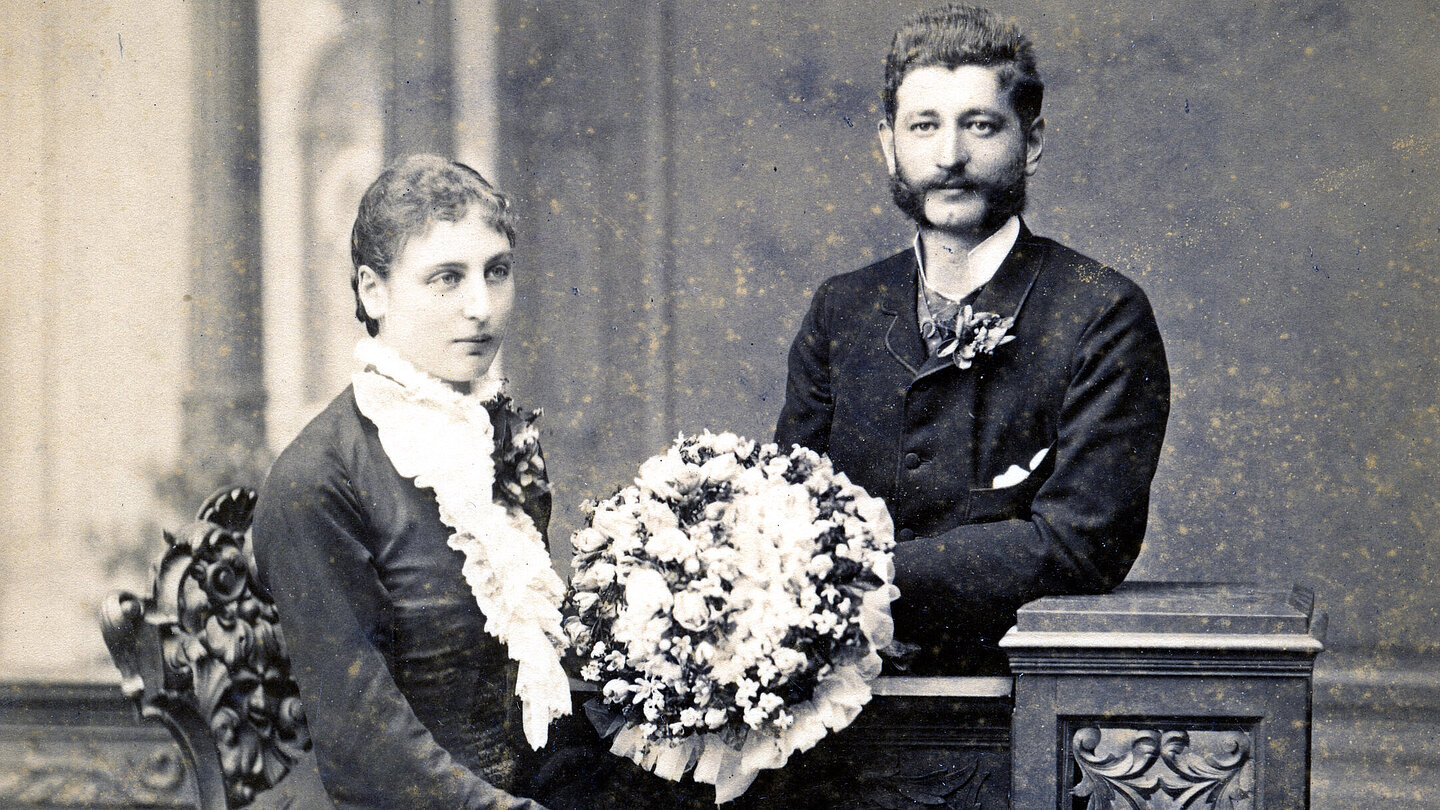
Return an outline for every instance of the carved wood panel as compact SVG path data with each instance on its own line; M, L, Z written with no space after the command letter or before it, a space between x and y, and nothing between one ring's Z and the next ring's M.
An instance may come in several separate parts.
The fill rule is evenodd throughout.
M1178 723L1138 723L1119 725L1071 721L1068 725L1068 748L1065 759L1070 776L1067 781L1073 810L1254 810L1257 779L1253 735L1249 727L1189 729Z

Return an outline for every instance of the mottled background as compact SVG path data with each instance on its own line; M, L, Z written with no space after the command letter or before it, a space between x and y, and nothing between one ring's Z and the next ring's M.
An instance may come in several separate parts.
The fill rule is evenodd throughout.
M727 429L768 438L783 397L785 350L818 283L904 247L912 235L889 201L876 139L882 58L895 22L920 2L515 2L487 0L257 2L258 15L224 26L200 13L236 3L125 0L98 6L70 2L0 9L0 223L0 352L8 382L0 392L0 681L35 683L114 680L92 620L107 587L140 585L161 525L173 525L214 477L252 477L345 382L354 338L344 239L356 199L388 155L421 148L451 151L498 178L521 208L520 318L507 346L507 366L522 399L545 406L544 437L559 500L553 536L562 559L583 498L607 495L680 431ZM1149 536L1133 577L1187 581L1236 580L1307 585L1332 620L1322 671L1320 748L1336 756L1321 795L1344 796L1344 783L1379 785L1370 795L1421 796L1393 786L1396 772L1434 785L1435 664L1440 653L1440 489L1436 444L1440 437L1440 218L1440 7L1430 0L1152 3L1019 0L994 7L1031 32L1047 84L1047 146L1026 217L1032 227L1126 271L1149 292L1166 339L1174 382L1173 415L1154 494ZM223 41L240 50L242 72L231 76L206 49ZM218 378L213 362L235 370L236 388L198 385ZM213 423L231 444L203 445ZM1389 769L1345 776L1361 760ZM221 412L196 421L196 402Z
M1332 616L1332 644L1356 650L1431 653L1440 645L1440 588L1429 585L1440 562L1440 341L1440 239L1440 67L1435 4L1255 3L1213 1L1188 4L1017 2L1003 8L1031 31L1047 84L1047 146L1026 218L1031 227L1126 271L1148 291L1166 340L1174 381L1174 410L1154 496L1150 535L1134 576L1182 580L1252 580L1309 585ZM503 39L502 178L523 200L527 226L521 261L544 279L529 286L529 358L514 369L549 410L548 437L560 493L603 494L676 431L722 428L768 437L783 398L785 353L812 291L828 275L856 268L906 246L912 233L889 201L876 135L883 55L897 15L921 4L805 2L777 4L670 3L662 19L606 11L607 3L507 10L501 24L530 34Z

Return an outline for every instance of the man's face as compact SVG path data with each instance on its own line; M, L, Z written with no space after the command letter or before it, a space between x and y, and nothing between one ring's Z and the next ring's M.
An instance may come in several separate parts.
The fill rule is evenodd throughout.
M992 67L965 65L952 69L941 66L923 66L908 72L897 90L895 124L881 123L880 142L890 170L895 203L922 227L949 232L977 243L1024 207L1026 178L1036 171L1043 144L1043 121L1038 120L1026 131Z

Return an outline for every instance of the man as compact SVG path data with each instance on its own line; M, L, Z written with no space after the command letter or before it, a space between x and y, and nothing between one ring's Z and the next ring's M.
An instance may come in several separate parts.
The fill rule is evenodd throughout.
M1032 235L1022 222L1026 179L1036 171L1043 149L1042 86L1029 40L984 9L952 5L911 17L896 34L886 63L885 116L878 131L896 203L918 226L914 247L863 269L831 278L819 288L790 351L787 394L775 435L783 447L795 442L827 454L854 481L885 500L896 525L896 583L903 594L893 605L897 639L915 646L911 659L896 663L913 674L1003 673L1006 661L996 645L1021 605L1042 595L1103 592L1120 583L1139 552L1169 406L1169 374L1156 321L1143 291L1120 274L1051 240Z

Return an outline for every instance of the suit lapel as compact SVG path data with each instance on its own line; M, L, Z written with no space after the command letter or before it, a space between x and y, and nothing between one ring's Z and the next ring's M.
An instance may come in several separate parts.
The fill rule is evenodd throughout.
M974 305L975 312L992 312L1004 317L1015 317L1018 322L1021 310L1042 268L1040 245L1036 244L1031 233L1022 223L1021 230L1014 247L990 281L983 287Z
M918 266L913 249L897 255L891 259L881 310L890 320L885 336L885 345L890 354L913 375L918 373L927 360L928 350L920 334L916 312Z

